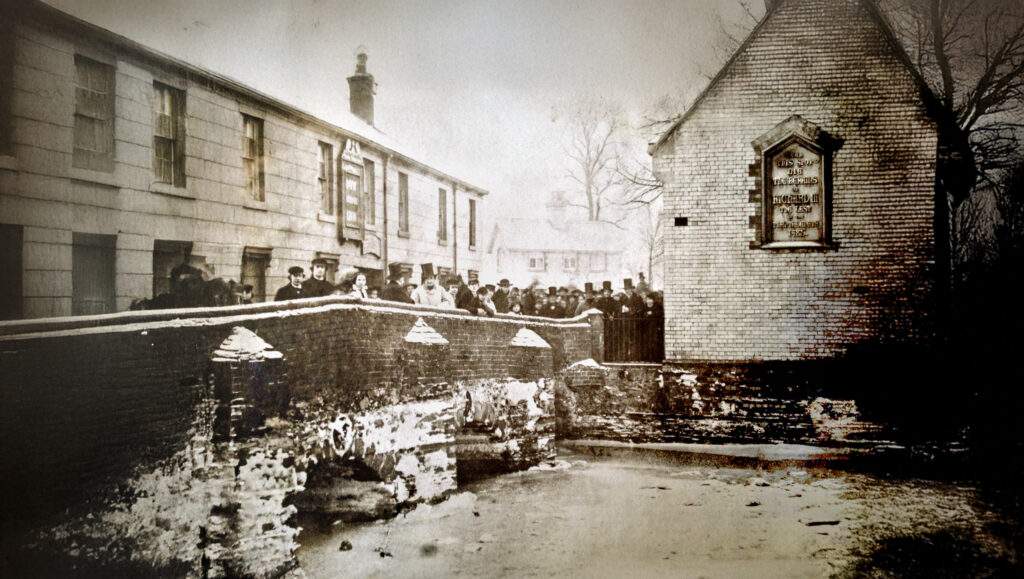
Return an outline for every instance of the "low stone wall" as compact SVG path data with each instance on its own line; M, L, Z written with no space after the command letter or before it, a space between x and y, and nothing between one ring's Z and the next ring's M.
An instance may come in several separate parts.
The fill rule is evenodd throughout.
M786 363L657 365L602 364L589 360L573 364L563 370L556 394L559 438L583 438L643 442L755 443L787 442L832 445L878 444L894 434L878 422L865 419L856 401L840 388L829 387L833 370L820 364Z
M600 322L514 317L481 318L446 310L343 298L324 298L290 303L174 312L149 312L1 324L0 331L0 423L3 429L4 535L31 547L16 553L29 571L58 572L72 569L110 573L136 572L226 576L271 576L294 566L296 527L291 517L301 508L343 515L364 510L386 515L414 502L439 499L455 487L461 471L479 465L515 468L534 463L553 452L552 380L565 365L591 356L600 345Z

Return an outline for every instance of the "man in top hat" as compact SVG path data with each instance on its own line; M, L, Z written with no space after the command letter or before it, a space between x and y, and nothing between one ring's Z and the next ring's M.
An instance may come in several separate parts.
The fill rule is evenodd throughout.
M278 290L275 295L275 301L282 301L295 299L299 299L305 297L303 290L304 269L299 266L293 266L288 269L288 277L289 283Z
M495 308L498 313L506 313L509 311L510 307L509 293L510 283L508 279L502 279L494 290L492 300L494 304Z
M330 295L334 292L334 286L325 279L326 274L327 260L323 258L317 257L311 261L311 278L303 282L302 286L304 297L320 297Z
M645 279L645 274L642 272L638 272L638 280L636 288L637 292L643 295L647 294L650 290L650 286Z
M403 303L412 303L411 299L403 286L404 284L404 274L401 263L388 263L389 274L388 280L381 297L385 300Z
M605 319L621 314L620 304L613 299L613 293L611 281L605 281L602 284L601 295L596 302L596 306L603 312Z
M413 302L417 304L443 308L455 309L455 305L454 301L449 293L437 283L437 277L432 264L428 263L426 264L421 264L421 271L422 285L414 290L412 294Z
M564 309L561 303L559 302L556 287L553 286L548 288L547 300L540 314L545 317L556 318L560 318L564 316Z
M644 308L644 299L635 289L631 278L624 279L624 295L623 305L628 308L628 312L631 316L635 315Z

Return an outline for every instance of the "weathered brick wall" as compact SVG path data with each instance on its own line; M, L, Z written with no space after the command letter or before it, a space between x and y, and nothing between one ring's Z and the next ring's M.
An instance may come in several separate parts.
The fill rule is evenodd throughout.
M666 356L672 360L742 361L755 359L780 360L832 357L857 344L917 340L930 336L935 248L933 228L936 128L926 114L919 89L860 0L791 0L782 2L675 133L654 154L655 170L665 179L665 218ZM788 252L750 248L756 232L751 223L758 206L749 193L760 186L749 167L760 160L751 143L793 115L799 115L844 142L833 157L832 231L837 250ZM688 216L689 226L673 227L674 216Z
M368 236L391 236L390 262L453 264L453 238L446 247L437 242L438 187L451 191L453 180L424 162L391 155L387 176L389 223L384 224L384 158L392 153L383 135L367 125L338 128L325 121L316 123L167 62L104 42L96 31L58 24L65 19L38 15L16 26L14 69L12 102L14 154L0 170L0 223L24 226L24 315L31 318L70 315L72 305L72 232L116 235L116 302L118 310L126 310L134 299L152 297L154 240L193 241L193 255L204 256L222 277L240 280L243 249L247 246L273 249L266 282L269 294L285 284L287 267L308 264L318 252L339 256L340 265L382 269L379 242L371 255L352 242L338 242L335 217L321 214L318 175L319 142L330 143L337 158L350 137L360 141L364 158L374 161L376 221L368 224ZM115 67L115 164L110 174L72 168L75 53L98 59ZM186 93L185 187L176 189L156 182L152 168L154 80L181 89ZM241 154L242 112L264 119L265 204L248 203ZM477 199L478 221L482 216L483 195L460 184L458 214L449 198L449 228L459 221L459 270L480 269L480 251L468 251L468 195ZM398 238L398 170L410 176L410 237ZM26 15L38 12L26 4Z
M560 438L615 440L632 442L753 443L787 442L846 446L868 445L891 440L898 432L875 412L872 403L850 397L862 384L848 366L830 361L817 362L769 362L758 364L689 364L662 367L647 365L576 363L563 370L556 391L558 434Z
M454 483L454 436L467 420L459 411L465 391L494 408L492 425L505 426L504 432L487 440L517 463L538 460L547 450L554 429L537 413L551 397L546 385L564 365L591 356L593 333L586 319L558 321L519 317L480 318L452 311L342 298L323 298L297 303L220 308L212 316L167 320L174 312L130 312L108 316L36 322L5 323L0 338L0 375L3 469L5 528L70 520L83 509L123 504L102 520L136 521L137 512L159 511L160 502L148 497L156 489L177 501L192 495L220 496L218 472L235 472L236 479L255 467L247 455L267 457L257 480L279 471L262 495L279 497L266 503L244 493L223 507L254 526L284 524L279 498L303 486L295 473L305 445L347 448L332 430L340 418L356 422L347 431L349 448L385 481L404 481L397 500L434 496ZM263 442L240 455L218 446L210 400L235 397L230 388L222 396L210 389L226 371L221 362L211 363L215 350L238 326L252 331L284 356L272 382L288 384L289 412L274 416L272 403L259 407L277 421L270 432L289 441L276 446ZM415 343L405 338L420 320L446 340L446 344ZM513 339L525 328L544 338L549 349L514 346ZM265 381L272 365L244 373L243 385L256 376ZM401 437L415 430L423 433L403 442ZM194 516L185 526L198 533Z

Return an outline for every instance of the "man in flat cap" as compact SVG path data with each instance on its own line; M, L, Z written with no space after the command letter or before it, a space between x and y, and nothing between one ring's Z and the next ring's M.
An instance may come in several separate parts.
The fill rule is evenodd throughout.
M304 269L299 266L293 266L288 269L288 277L289 283L278 290L275 295L275 301L283 301L308 297L304 295L303 289Z
M311 261L311 278L303 282L302 286L304 297L320 297L330 295L334 292L334 286L326 280L327 259L317 257Z
M495 290L492 300L494 304L495 308L498 313L508 313L510 308L509 290L510 286L510 281L507 279L502 279Z

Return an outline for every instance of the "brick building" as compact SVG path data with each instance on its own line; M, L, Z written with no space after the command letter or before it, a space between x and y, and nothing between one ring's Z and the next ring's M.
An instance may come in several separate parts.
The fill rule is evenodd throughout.
M286 283L286 268L325 256L336 268L357 267L379 280L388 263L403 263L415 279L421 262L460 273L481 269L475 239L485 191L440 169L421 156L412 154L373 125L374 80L362 54L349 81L350 99L339 94L338 111L322 119L223 76L178 60L35 1L18 4L4 2L0 38L0 203L1 319L96 313L127 309L132 301L167 290L169 271L184 258L207 265L219 276L256 285L257 299Z
M936 192L937 127L928 112L931 95L914 73L886 21L871 0L784 0L770 3L767 15L686 113L651 148L655 170L665 184L665 236L666 356L669 361L733 362L838 358L858 348L900 344L925 344L934 336L937 301L945 268L946 220Z

